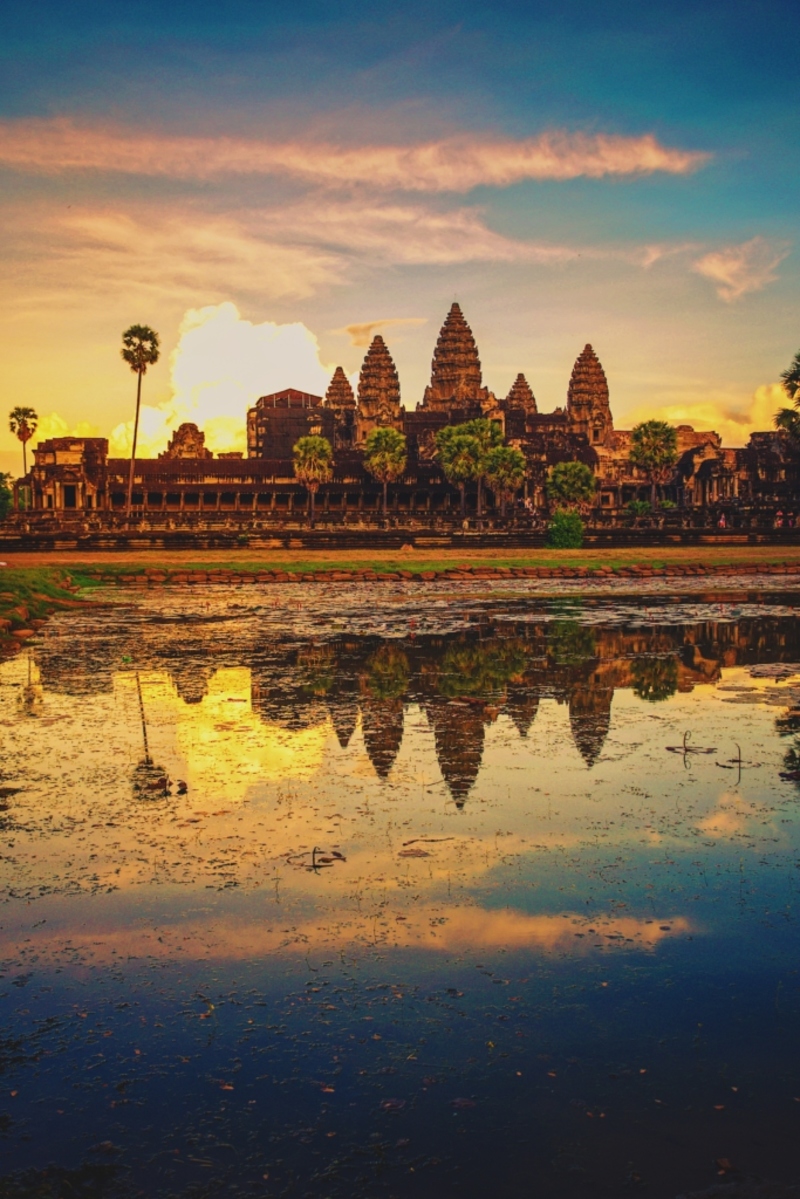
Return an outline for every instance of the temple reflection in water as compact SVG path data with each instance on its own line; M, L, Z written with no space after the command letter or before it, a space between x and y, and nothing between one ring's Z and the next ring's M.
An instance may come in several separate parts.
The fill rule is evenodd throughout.
M316 640L230 636L231 625L219 620L182 625L173 637L158 622L138 628L120 666L119 643L106 644L101 634L64 660L56 640L44 641L35 651L44 690L85 696L112 690L115 676L135 669L166 672L184 705L198 705L207 696L211 680L221 668L248 668L252 714L267 727L297 732L331 724L341 747L346 749L360 724L365 750L378 777L388 778L402 743L406 708L416 705L428 719L442 776L456 805L462 807L480 771L486 727L505 715L524 739L533 725L542 698L567 706L572 739L588 770L598 761L609 731L614 690L628 688L644 702L654 703L718 680L723 667L800 659L797 623L791 616L779 616L627 629L584 624L568 617L496 623L490 616L476 617L474 627L460 633L383 639L373 636L342 635Z

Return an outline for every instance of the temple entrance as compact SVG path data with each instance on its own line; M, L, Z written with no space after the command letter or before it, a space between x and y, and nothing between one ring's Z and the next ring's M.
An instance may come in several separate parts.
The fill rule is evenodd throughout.
M64 485L64 508L76 508L76 485Z

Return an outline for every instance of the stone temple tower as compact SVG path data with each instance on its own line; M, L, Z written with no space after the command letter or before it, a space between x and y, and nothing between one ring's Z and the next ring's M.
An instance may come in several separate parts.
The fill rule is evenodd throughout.
M609 403L609 389L604 371L591 345L587 344L575 363L568 388L567 411L570 427L573 432L585 434L591 445L607 445L613 433L613 420Z
M473 334L463 315L458 303L454 302L442 327L434 352L430 385L425 390L422 407L433 411L448 412L454 408L476 405L486 406L490 401L489 391L482 386L481 364Z
M402 429L402 412L400 404L400 387L397 369L382 337L375 335L362 365L358 386L358 404L356 416L357 444L362 445L373 428L387 426Z

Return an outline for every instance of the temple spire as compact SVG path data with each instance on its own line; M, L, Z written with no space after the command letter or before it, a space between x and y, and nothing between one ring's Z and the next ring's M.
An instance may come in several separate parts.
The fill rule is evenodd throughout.
M524 374L519 373L505 400L505 407L510 408L516 408L521 409L528 413L535 414L537 410L536 400L531 388Z
M339 411L356 408L356 400L352 387L342 367L337 366L327 389L324 402L327 407Z
M371 430L376 427L390 426L400 429L402 422L402 414L400 404L400 385L397 370L385 342L380 335L375 335L363 363L358 382L357 439L359 445L363 443Z
M443 325L433 354L431 381L424 394L423 407L434 410L447 411L454 407L482 403L487 400L488 392L482 386L481 365L474 337L458 303L454 301Z
M608 384L602 367L591 345L587 344L575 363L568 388L567 413L573 431L584 434L593 445L605 443L613 430L613 420L610 409Z

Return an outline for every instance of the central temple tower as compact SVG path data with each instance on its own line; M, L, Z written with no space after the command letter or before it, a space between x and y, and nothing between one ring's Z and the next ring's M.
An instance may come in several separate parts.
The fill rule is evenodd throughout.
M482 386L481 365L474 337L458 303L454 301L442 327L434 352L430 385L425 390L422 407L433 412L449 412L454 408L476 405L486 406L490 401L489 391Z

